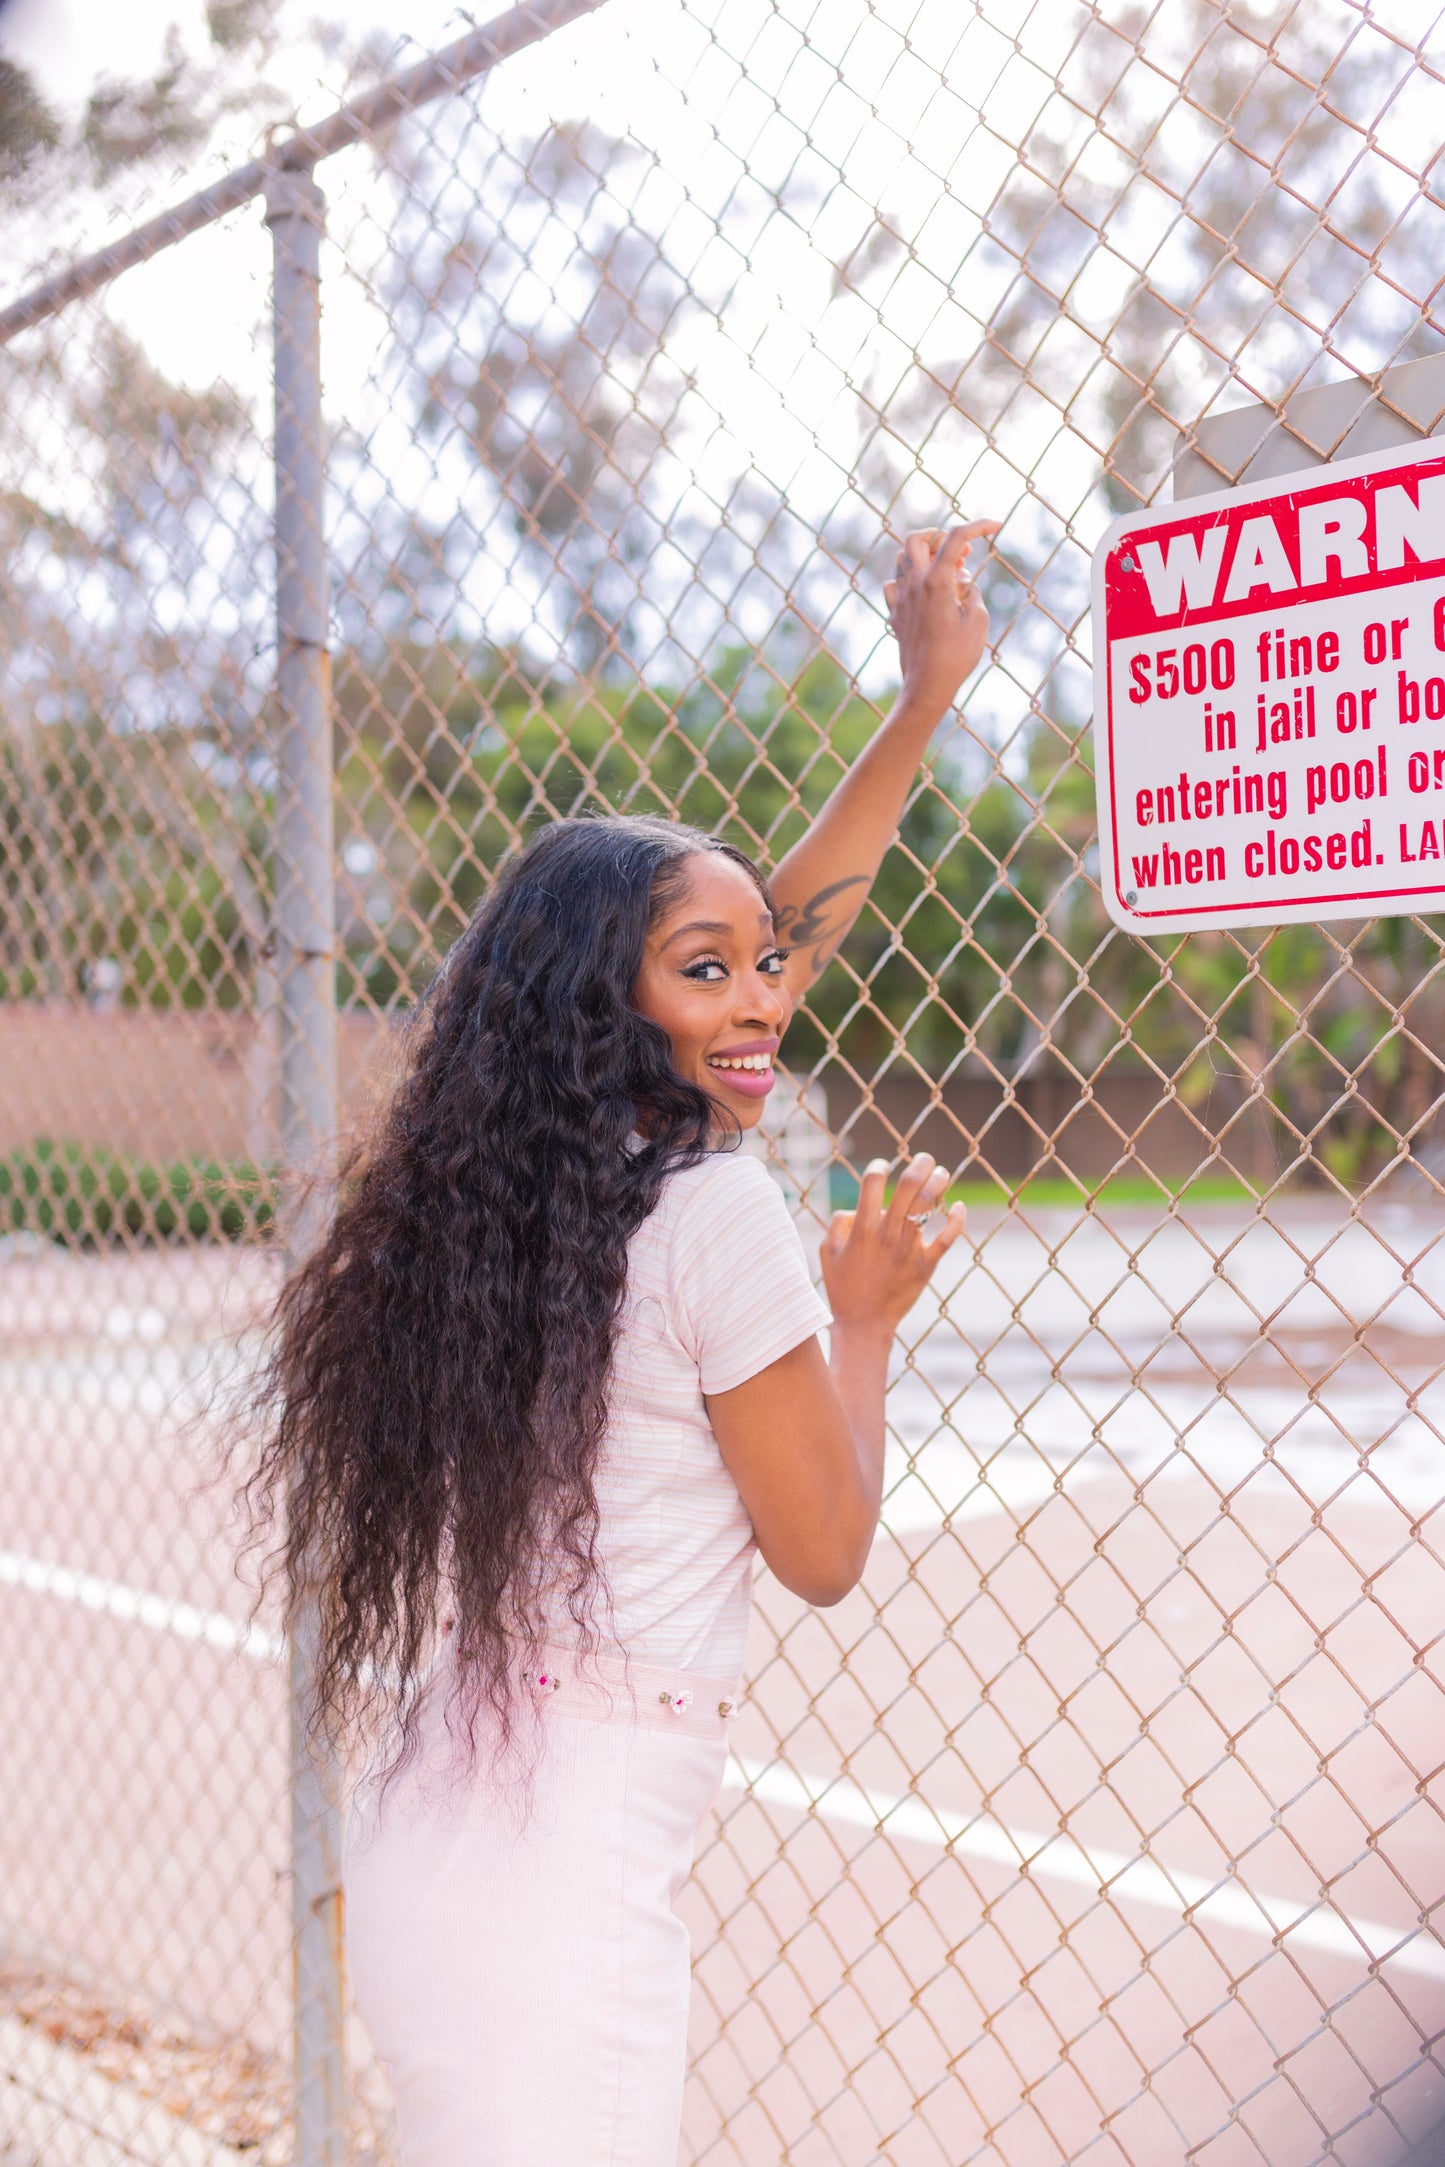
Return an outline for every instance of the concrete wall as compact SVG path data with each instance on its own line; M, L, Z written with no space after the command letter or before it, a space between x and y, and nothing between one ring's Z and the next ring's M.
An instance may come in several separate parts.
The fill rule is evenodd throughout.
M104 1145L148 1159L201 1154L223 1158L267 1158L275 1155L274 1065L253 1023L241 1016L0 1004L0 1151L7 1152L43 1136ZM950 1081L936 1097L923 1079L886 1081L864 1095L840 1078L827 1084L827 1118L854 1164L895 1152L904 1141L966 1171L981 1172L980 1160L1009 1183L1050 1157L1089 1179L1101 1178L1132 1148L1142 1166L1169 1177L1190 1172L1207 1155L1210 1134L1223 1133L1230 1163L1251 1177L1274 1172L1276 1146L1265 1114L1240 1108L1240 1093L1222 1086L1191 1114L1168 1098L1149 1074L1111 1073L1085 1099L1066 1072L1045 1070L1018 1080L1013 1088L984 1076ZM396 1040L389 1028L365 1017L341 1019L340 1058L344 1124L359 1121L394 1069Z
M885 1081L852 1105L830 1090L830 1115L841 1146L854 1164L907 1149L928 1151L969 1179L996 1175L1007 1185L1019 1184L1033 1169L1049 1175L1066 1171L1094 1183L1117 1171L1124 1176L1148 1173L1178 1179L1200 1168L1218 1138L1228 1165L1214 1170L1270 1180L1296 1147L1273 1131L1277 1126L1268 1112L1245 1104L1242 1089L1220 1084L1203 1104L1187 1109L1150 1073L1111 1072L1084 1093L1069 1072L1055 1066L1008 1082L985 1076L951 1080L937 1093L922 1079Z
M277 1120L274 1059L255 1023L242 1016L121 1009L100 1013L86 1007L0 1003L0 1152L8 1152L41 1136L99 1145L154 1160L193 1155L264 1159L275 1155ZM367 1017L342 1020L338 1050L342 1092L349 1117L359 1115L367 1105L374 1071L386 1058L390 1034Z

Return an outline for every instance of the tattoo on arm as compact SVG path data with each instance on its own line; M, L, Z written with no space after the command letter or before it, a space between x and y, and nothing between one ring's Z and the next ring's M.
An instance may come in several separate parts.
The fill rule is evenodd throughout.
M794 949L811 950L808 961L815 976L820 975L836 951L861 906L863 897L847 900L849 891L870 886L869 876L861 874L844 878L821 889L800 906L785 904L778 909L776 924L778 939Z

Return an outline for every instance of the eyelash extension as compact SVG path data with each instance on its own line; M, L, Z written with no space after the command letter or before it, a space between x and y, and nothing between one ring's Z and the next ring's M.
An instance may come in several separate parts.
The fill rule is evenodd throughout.
M685 967L683 974L690 977L699 971L710 966L728 969L724 959L718 956L705 956L694 959L692 963ZM778 945L768 951L765 960L770 961L774 959L785 964L793 951L789 948Z

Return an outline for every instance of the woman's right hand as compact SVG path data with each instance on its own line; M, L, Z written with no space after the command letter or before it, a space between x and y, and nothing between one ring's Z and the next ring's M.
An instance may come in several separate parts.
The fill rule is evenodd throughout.
M875 1159L864 1170L856 1209L834 1213L822 1246L821 1259L824 1282L836 1324L885 1330L891 1336L923 1291L941 1258L965 1230L966 1208L958 1202L948 1210L942 1229L934 1240L925 1242L920 1222L936 1208L948 1185L948 1172L924 1152L908 1161L898 1179L891 1199L884 1198L889 1162Z

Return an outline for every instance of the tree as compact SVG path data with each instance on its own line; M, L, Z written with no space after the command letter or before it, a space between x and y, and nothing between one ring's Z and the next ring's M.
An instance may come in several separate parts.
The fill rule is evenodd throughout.
M267 65L277 52L280 0L209 0L205 11L206 45L201 53L191 52L173 26L168 34L160 67L149 77L99 79L78 113L62 116L46 101L29 72L12 61L0 59L0 198L12 210L40 210L50 217L59 201L83 188L103 188L119 176L200 150L229 118L273 117L285 109L283 94L252 71Z
M1163 1085L1198 1103L1218 1077L1266 1099L1289 1160L1303 1138L1336 1173L1362 1175L1396 1150L1385 1106L1408 1073L1410 1122L1421 1122L1440 1096L1442 1075L1426 1049L1445 1037L1445 982L1433 933L1396 922L1334 934L1295 928L1260 937L1215 934L1146 943L1114 932L1097 901L1088 817L1090 689L1082 664L1090 550L1110 515L1151 501L1188 433L1220 397L1283 398L1333 365L1368 373L1439 348L1437 219L1424 178L1411 179L1387 137L1421 79L1416 56L1333 9L1300 9L1276 0L1182 0L1177 7L1093 12L1058 63L1050 96L985 204L932 339L920 346L897 389L881 373L859 386L856 468L865 497L890 502L910 481L903 451L961 427L981 458L1005 458L1030 489L1006 531L1014 562L1033 568L1011 594L996 575L1001 656L1030 697L981 727L989 779L961 793L961 816L973 827L999 779L1020 791L1011 862L1035 869L1024 882L1040 916L1021 948L993 952L1025 1023L1018 1057L1050 1051L1087 1077L1113 1057L1155 1064ZM885 311L893 282L914 254L910 222L884 206L841 261L836 290Z
M1391 1146L1386 1111L1423 1121L1439 1090L1433 1047L1445 1041L1433 935L1402 924L1344 940L1308 927L1249 942L1222 935L1146 943L1116 933L1096 896L1085 630L1088 551L1111 511L1156 487L1176 435L1230 385L1283 390L1331 355L1390 359L1434 335L1431 252L1373 126L1411 62L1381 40L1338 81L1339 23L1282 6L1185 4L1090 19L980 216L943 316L898 377L856 376L856 440L837 451L862 509L819 511L816 534L763 475L714 461L696 356L723 327L739 270L770 220L819 212L823 189L768 150L715 215L699 203L677 224L677 188L649 153L582 120L525 135L481 123L480 100L455 100L377 145L379 187L353 200L344 246L372 232L373 408L338 420L332 458L344 1001L410 1000L510 849L549 813L594 805L676 810L774 857L875 725L880 704L862 697L823 624L879 526L935 515L948 464L976 456L1020 492L1006 553L987 569L998 662L918 788L878 892L812 1007L817 1031L857 1068L1019 1074L1049 1063L1086 1083L1114 1062L1154 1068L1163 1094L1263 1093L1281 1125L1353 1179ZM110 330L5 361L11 463L0 498L7 822L32 838L8 870L7 983L67 991L101 932L65 883L96 879L87 791L104 739L133 851L116 855L105 910L135 953L165 954L151 908L166 879L221 880L182 956L133 976L127 998L188 999L197 985L255 998L267 948L269 772L262 491L248 472L253 420L232 393L174 385ZM113 179L174 147L201 64L173 54L154 83L98 97L81 132L46 117L27 85L0 83L0 150L27 188L76 159ZM886 204L839 262L833 305L885 317L918 223ZM208 62L267 49L268 10L213 0ZM64 910L91 929L66 947Z
M469 100L402 125L379 150L390 195L384 255L372 277L386 326L375 374L388 416L405 414L432 470L398 490L391 449L383 472L368 431L348 423L335 447L351 615L343 617L348 644L363 645L366 630L464 636L486 610L483 568L504 572L538 654L615 681L699 666L709 647L766 595L776 607L797 568L779 493L753 474L721 504L700 486L695 468L718 419L699 404L690 356L722 317L742 251L732 223L751 213L745 192L730 210L726 245L684 266L665 237L668 180L655 155L579 119L523 135L483 125ZM776 200L797 194L783 178Z

